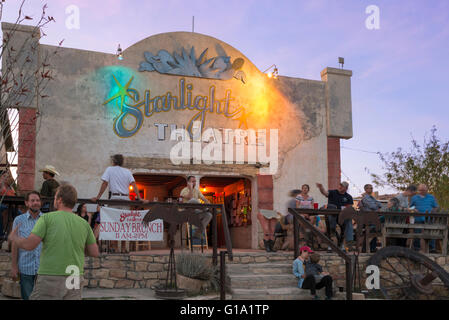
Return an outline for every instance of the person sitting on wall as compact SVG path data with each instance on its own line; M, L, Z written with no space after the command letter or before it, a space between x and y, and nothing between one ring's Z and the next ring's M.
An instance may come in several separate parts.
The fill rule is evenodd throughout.
M42 198L52 198L55 196L56 190L59 186L59 182L55 180L55 175L59 176L59 172L52 166L46 165L43 169L39 170L42 174L44 181L42 184L41 192L40 193ZM51 202L44 202L42 208L42 212L45 213L50 211Z
M358 205L358 209L365 211L379 211L382 207L380 202L374 198L373 193L373 186L370 184L366 184L364 187L365 193L362 198ZM373 237L370 243L370 252L372 253L376 252L377 242L377 237ZM372 226L366 226L365 232L376 232L375 227L371 225ZM366 248L362 248L362 252L366 251ZM364 226L359 226L362 227Z
M184 203L201 203L200 198L205 204L210 204L210 202L201 192L196 186L196 178L193 176L188 176L187 179L187 186L181 190L180 196L182 197ZM213 217L211 213L205 210L206 215L204 217L201 222L203 231L206 230L207 226ZM201 230L197 229L194 237L198 236L202 234Z
M314 199L309 194L310 188L308 184L303 184L301 188L301 193L296 196L296 207L306 209L314 209ZM320 225L321 218L317 215L315 216L311 216L307 214L301 215L307 220L314 226L321 230ZM304 228L300 228L300 238L302 238L307 242L301 245L304 245L312 240L312 233L308 230L304 230ZM321 241L318 237L318 244L321 245Z
M287 201L286 208L286 213L276 224L275 229L275 233L281 233L285 232L286 236L282 245L281 250L288 250L289 248L293 248L294 244L293 237L293 216L288 210L289 208L296 209L296 196L302 192L298 189L294 189L289 192L290 199Z
M278 224L279 215L276 211L270 210L260 209L257 215L257 217L262 227L264 234L263 241L266 252L277 252L274 248L275 240L274 242L276 227L277 222Z
M347 193L349 183L345 181L340 183L338 188L334 190L325 190L322 184L318 183L316 184L320 191L324 196L328 198L328 207L330 210L331 206L335 206L339 210L349 207L353 205L353 199L351 195ZM352 244L353 240L353 231L354 233L352 222L350 219L346 219L341 227L346 239L346 245ZM330 215L328 217L331 233L336 232L336 228L338 216ZM342 250L345 250L342 237L337 235L338 240L338 244Z
M439 211L439 206L434 196L428 193L428 189L427 185L423 184L419 184L418 189L418 194L414 195L411 200L410 204L410 208L415 208L412 210L422 213L433 213ZM413 244L414 250L419 251L419 250L423 251L424 249L423 242L424 244L424 239L414 239ZM429 240L429 245L430 253L436 253L436 239ZM415 224L424 224L427 219L423 216L419 216L415 218ZM422 233L422 229L414 229L414 233Z

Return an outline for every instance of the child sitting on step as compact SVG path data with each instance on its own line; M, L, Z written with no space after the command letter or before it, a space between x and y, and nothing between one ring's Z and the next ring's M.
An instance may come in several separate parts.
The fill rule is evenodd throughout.
M316 289L320 289L325 287L326 300L331 300L333 295L332 286L333 280L329 273L323 271L322 267L319 263L320 259L320 255L317 253L312 253L309 260L305 262L305 278L302 284L302 289L310 289L312 294L316 300L320 298L316 294Z

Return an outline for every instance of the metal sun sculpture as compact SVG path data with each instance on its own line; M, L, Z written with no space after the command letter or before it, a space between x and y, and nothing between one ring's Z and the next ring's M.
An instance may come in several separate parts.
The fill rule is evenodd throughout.
M156 71L162 74L167 74L188 76L213 79L228 80L234 78L246 84L246 75L241 69L244 64L244 59L238 58L231 63L231 58L227 56L223 49L219 50L221 55L213 58L207 59L206 53L208 49L205 49L197 59L193 45L189 55L183 47L181 55L175 52L172 55L165 50L160 50L156 56L148 51L144 52L145 61L140 62L139 71Z

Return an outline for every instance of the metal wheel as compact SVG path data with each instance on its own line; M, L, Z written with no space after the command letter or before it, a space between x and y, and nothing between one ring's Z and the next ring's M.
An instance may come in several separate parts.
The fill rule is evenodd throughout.
M413 250L407 248L394 246L390 246L380 250L367 261L368 265L375 265L379 267L380 275L380 290L385 299L404 300L449 300L449 274L440 266L425 256Z

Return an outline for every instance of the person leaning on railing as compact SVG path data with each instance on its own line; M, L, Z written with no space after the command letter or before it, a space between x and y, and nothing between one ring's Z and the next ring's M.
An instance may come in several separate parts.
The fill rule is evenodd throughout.
M374 198L373 193L373 186L370 184L366 184L364 187L365 193L361 200L358 204L358 208L361 210L366 211L379 211L382 207L381 203L376 199ZM377 237L375 237L371 240L370 245L370 252L372 253L376 251L377 243ZM375 226L369 225L371 226L366 226L366 232L370 232L374 230L375 232Z
M410 208L415 208L420 213L429 213L437 211L439 208L438 204L434 196L428 193L428 187L424 184L420 184L418 187L418 194L412 197L410 204ZM413 245L415 250L419 250L423 248L421 244L423 241L423 239L414 239ZM435 244L436 246L436 240L430 240L429 245L430 253L435 253L436 251ZM415 218L415 224L424 224L426 219L424 216L419 216ZM417 233L422 233L422 229L415 229L414 232Z
M328 198L328 208L335 206L339 211L345 207L349 207L353 205L353 199L351 195L347 193L349 183L345 181L342 181L336 190L328 190L324 189L323 185L319 183L316 184L320 191L324 196ZM346 240L346 244L349 245L353 243L353 227L351 219L346 219L341 227L342 230L344 230L344 235ZM336 234L336 228L338 217L338 215L329 215L328 218L329 222L330 232ZM337 236L340 245L342 250L345 250L343 242L342 234L340 237Z

